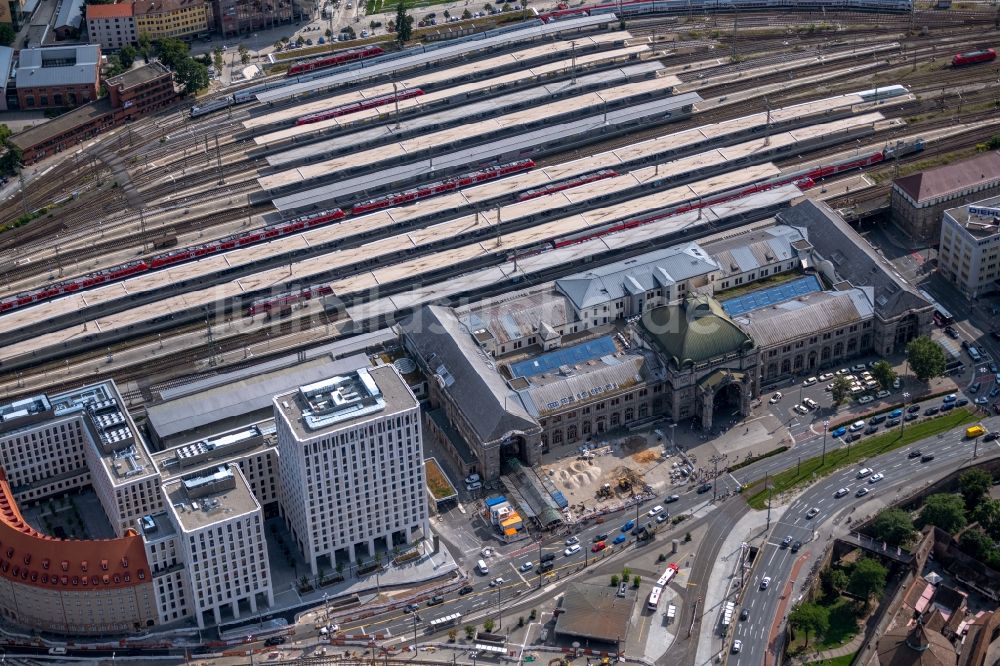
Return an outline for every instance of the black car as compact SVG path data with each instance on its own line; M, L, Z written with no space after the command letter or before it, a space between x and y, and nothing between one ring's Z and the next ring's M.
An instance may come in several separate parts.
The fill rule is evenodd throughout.
M873 424L868 427L865 431L866 434L872 434L878 432L879 428L878 424Z
M556 555L553 553L546 553L539 559L543 563L550 562L556 559Z
M883 414L877 415L872 417L868 422L871 425L876 425L881 423L886 420L887 416Z
M940 407L933 406L925 409L923 413L925 416L929 416L934 415L940 412Z
M474 590L473 586L469 585L462 587L458 592L459 595L465 595L473 592Z
M956 406L956 402L951 402L949 403L945 403L941 406L940 411L944 412L949 411L955 408Z
M926 454L921 457L921 462L929 462L935 459L935 455L933 454Z
M984 442L996 440L1000 437L1000 433L995 431L993 432L989 432L982 437Z
M444 597L440 595L436 595L427 601L427 606L433 606L438 605L444 603Z
M799 551L802 545L801 541L796 540L792 545L791 548L791 552L795 553Z
M861 439L862 435L856 432L855 433L851 433L847 435L844 439L849 442L853 442Z
M957 407L960 407L965 406L969 404L969 400L965 398L960 398L953 404Z
M741 621L745 621L748 619L749 615L749 611L746 607L741 610L740 616L739 616Z
M702 494L708 492L712 490L712 483L705 483L698 487L697 492L698 494Z
M909 413L914 413L919 412L921 408L919 404L915 404L909 406L906 411Z
M908 458L911 459L923 456L920 450L913 450L908 454Z
M281 645L285 643L287 639L282 636L272 636L274 637L267 638L265 642L265 646L276 646Z
M900 418L892 418L894 419L889 419L886 423L885 427L890 428L898 425L902 422Z
M594 536L592 541L595 543L606 540L610 537L609 536L607 533L599 534L598 534Z
M552 570L555 564L551 561L543 561L538 568L538 573L542 574Z
M906 421L910 421L915 420L919 418L919 414L913 413L909 413L905 415L904 420Z
M949 326L944 329L946 334L953 339L958 339L959 335L955 329Z

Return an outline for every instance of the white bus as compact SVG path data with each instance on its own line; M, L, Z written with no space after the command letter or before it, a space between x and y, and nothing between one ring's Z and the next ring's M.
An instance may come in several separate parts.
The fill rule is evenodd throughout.
M658 587L654 587L650 593L647 604L647 608L650 610L656 610L662 594L664 588L656 586Z
M646 607L650 610L656 610L660 599L666 587L679 571L679 566L675 563L670 563L663 575L657 580L649 596Z

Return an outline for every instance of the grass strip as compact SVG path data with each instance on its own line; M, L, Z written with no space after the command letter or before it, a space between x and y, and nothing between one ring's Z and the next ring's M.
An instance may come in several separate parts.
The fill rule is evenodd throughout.
M978 420L979 416L970 410L962 408L934 418L907 425L901 433L897 426L892 431L864 439L858 443L847 445L836 440L828 441L828 448L824 463L822 455L811 458L770 477L771 494L781 493L796 487L810 483L837 470L865 459L886 453L912 443ZM767 507L768 489L762 488L750 496L747 501L752 508L760 510ZM762 485L762 480L750 485L754 487Z

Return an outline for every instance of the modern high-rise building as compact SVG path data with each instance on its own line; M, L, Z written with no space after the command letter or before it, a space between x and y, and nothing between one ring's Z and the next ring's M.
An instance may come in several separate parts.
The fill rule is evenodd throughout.
M943 213L938 262L940 273L952 282L970 299L1000 291L1000 197L994 197L947 210Z
M418 401L393 366L387 365L345 373L273 398L281 467L280 482L284 519L315 575L321 568L334 569L338 563L367 561L379 550L391 550L428 533L424 480L423 451Z

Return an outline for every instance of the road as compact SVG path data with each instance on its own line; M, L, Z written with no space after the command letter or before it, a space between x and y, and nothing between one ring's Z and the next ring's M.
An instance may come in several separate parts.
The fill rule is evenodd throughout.
M798 555L781 543L786 536L802 542L802 552L816 554L827 546L823 542L814 542L814 537L822 526L837 517L864 516L872 500L896 496L901 489L927 483L972 462L974 443L964 438L964 428L958 428L947 433L866 461L864 465L885 476L884 480L872 484L869 475L859 479L860 464L844 469L815 484L800 495L777 521L765 546L761 550L743 599L743 607L749 610L749 619L736 625L735 637L743 642L743 651L738 655L732 655L728 662L734 666L755 666L763 663L767 640L792 566ZM1000 447L996 441L985 444L979 442L978 457L1000 455ZM916 449L936 455L934 461L922 462L920 457L909 458L910 453ZM994 417L982 422L991 430L1000 429L1000 418ZM772 579L766 591L759 588L765 575ZM839 499L833 495L842 487L849 492ZM814 506L820 512L810 519L806 514ZM855 495L861 487L870 491L860 498Z

